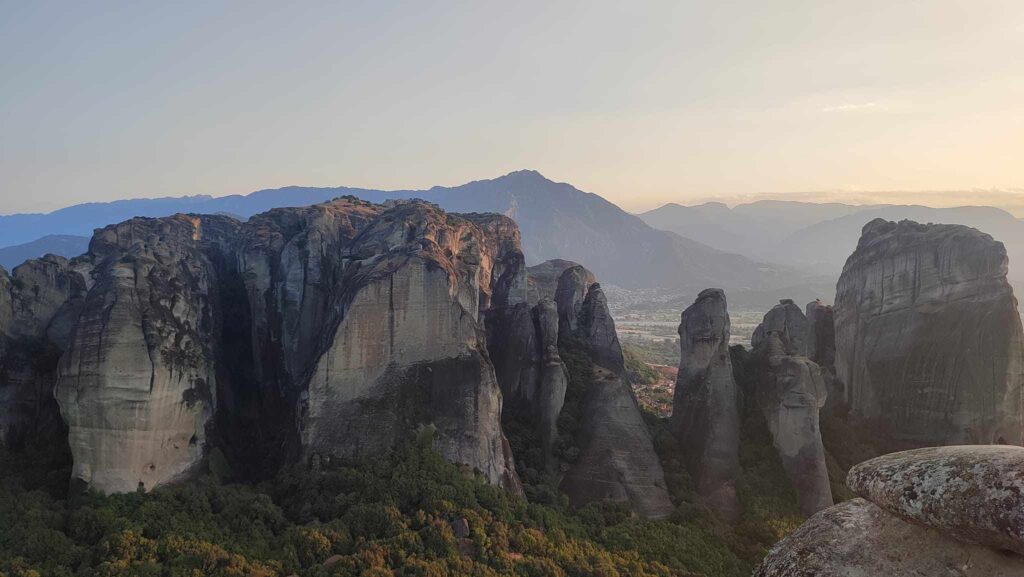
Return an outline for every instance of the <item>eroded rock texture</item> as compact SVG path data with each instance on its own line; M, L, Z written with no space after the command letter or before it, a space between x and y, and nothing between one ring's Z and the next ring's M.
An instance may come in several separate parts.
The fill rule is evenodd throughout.
M773 442L788 476L795 489L802 512L809 516L833 505L824 449L819 426L819 413L827 398L826 384L821 368L806 357L787 354L782 333L770 332L754 352L764 370L758 377L754 398L770 430Z
M1003 245L977 230L957 225L924 225L905 220L898 223L876 219L865 226L857 248L847 262L837 288L835 311L837 377L845 384L845 402L863 416L876 419L894 432L892 441L906 445L1022 443L1021 385L1024 378L1024 339L1016 300L1006 279L1008 260Z
M847 484L851 490L893 514L915 523L933 528L960 540L1015 552L1024 555L1024 448L1003 446L954 446L919 449L886 455L863 463L853 468L848 475Z
M0 268L0 442L14 448L23 447L27 442L60 443L64 428L53 395L58 360L65 347L85 289L85 281L66 258L50 255L41 259L31 260L16 268L12 277Z
M864 499L855 499L818 513L774 547L754 573L754 577L921 577L930 576L987 577L1010 577L1024 574L1024 557L958 541L935 530L905 522Z
M591 272L575 262L559 259L553 259L528 268L528 300L531 305L535 305L541 300L546 298L554 300L557 290L559 281L563 273L568 269L579 266L584 276L579 284L585 285L584 290L597 280Z
M717 512L726 519L738 519L739 507L736 496L736 483L738 468L739 425L737 387L733 374L729 350L730 322L725 295L721 289L707 289L700 293L694 303L683 312L679 329L681 344L681 360L674 398L672 423L686 456L687 466L695 482L698 494Z
M216 372L215 346L219 328L216 293L218 273L211 254L223 253L238 230L238 222L224 217L177 217L161 219L135 219L97 231L84 259L92 269L92 284L60 365L55 393L69 430L69 442L74 460L74 477L103 492L123 492L158 486L187 476L201 464L205 449L207 427L215 410Z
M490 481L518 491L511 453L500 428L501 394L487 351L481 308L494 299L494 270L501 257L488 248L498 245L485 237L484 228L500 226L480 216L471 219L450 215L425 202L399 203L366 223L330 264L339 276L314 357L308 382L301 394L298 413L303 456L310 459L346 458L376 454L423 425L436 428L434 447L448 459L479 471ZM505 217L493 215L486 218L508 221Z
M807 304L806 308L807 330L806 342L807 346L807 357L814 362L823 367L833 367L835 362L835 341L834 312L833 307L825 304L820 299Z
M804 356L808 355L808 322L806 317L799 307L791 299L783 299L765 315L762 322L755 330L751 344L756 349L770 332L779 336L788 354Z
M88 254L73 261L73 270L86 270L86 295L60 365L57 398L68 427L76 477L105 492L149 488L183 478L201 466L211 446L223 447L232 465L246 464L245 474L264 474L292 459L312 462L372 455L426 428L434 430L434 446L448 459L478 471L491 482L519 491L510 450L500 428L502 397L486 345L484 314L492 310L513 311L526 305L525 271L515 223L499 215L449 215L430 204L416 201L374 205L350 197L311 207L272 210L243 224L225 217L176 217L133 220L98 231ZM534 319L527 309L524 320L532 330ZM543 353L537 353L537 370L542 371Z
M557 284L554 299L558 308L560 317L559 330L561 334L570 335L575 335L579 327L579 317L583 309L583 304L589 292L591 286L596 282L593 273L580 265L574 265L564 270L560 276Z

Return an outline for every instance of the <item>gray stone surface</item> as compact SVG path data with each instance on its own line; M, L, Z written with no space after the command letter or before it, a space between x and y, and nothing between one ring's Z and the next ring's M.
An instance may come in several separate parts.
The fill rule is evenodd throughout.
M510 448L500 428L502 397L486 347L484 315L493 309L524 310L523 320L532 331L534 320L526 304L527 287L517 228L511 220L499 215L450 215L423 201L374 205L350 197L311 207L272 210L243 224L225 217L178 216L160 219L136 219L98 231L88 254L71 264L75 271L86 271L88 294L60 366L57 398L69 426L75 476L101 491L119 492L152 487L184 478L202 466L211 428L231 450L247 444L251 453L280 451L269 463L297 457L316 461L372 455L424 428L433 428L435 448L448 459L478 471L491 482L519 491Z
M97 231L85 258L94 268L94 283L87 296L68 347L60 362L55 395L69 430L69 442L74 460L73 477L102 492L129 492L141 487L148 489L186 477L200 467L206 447L206 432L215 411L217 383L215 363L218 324L216 299L217 271L205 252L215 246L225 246L237 234L238 222L225 217L178 216L164 219L135 219Z
M589 387L583 401L583 419L579 436L581 440L580 456L563 478L561 488L577 506L596 501L609 500L629 503L634 511L647 518L667 518L674 510L668 494L661 465L632 391L622 375L603 368L597 368L594 380Z
M579 313L578 327L577 334L588 346L595 363L619 375L624 375L625 369L623 356L614 321L609 311L606 296L598 283L592 283L589 288Z
M837 377L845 384L845 402L865 418L874 419L893 432L891 441L907 446L1005 443L1019 445L1024 441L1021 388L1024 380L1024 341L1016 299L1006 278L1008 261L1003 245L977 230L957 225L926 225L908 221L896 223L878 219L866 224L856 250L847 262L837 288L835 311Z
M531 305L535 305L543 299L555 299L559 281L562 275L567 269L580 266L578 263L561 259L552 259L533 266L528 267L528 301ZM589 271L583 268L587 277L581 282L587 287L597 281L595 276Z
M808 356L808 321L802 310L791 299L783 299L765 315L762 322L755 330L751 344L755 349L771 333L777 333L786 349L787 354L804 356Z
M824 449L819 426L819 411L824 406L827 396L825 381L820 367L805 357L788 355L780 333L772 331L754 353L763 359L766 370L759 378L754 396L767 424L784 468L796 491L801 511L809 516L833 505Z
M565 269L559 277L554 297L560 316L559 330L560 334L575 334L579 326L579 316L590 287L596 282L593 274L581 265L576 265Z
M808 329L806 338L808 358L822 367L833 367L835 363L835 342L834 311L832 306L824 304L820 299L807 304L806 308L807 328Z
M40 259L28 261L17 267L11 276L0 268L0 442L16 449L32 442L45 444L59 442L64 428L53 395L57 363L69 337L72 321L76 315L85 289L85 281L64 257L50 255Z
M775 545L754 573L754 577L1013 577L1024 575L1024 557L958 541L935 530L905 522L864 499L855 499L818 513L795 531Z
M685 451L688 469L695 482L697 493L721 516L727 519L738 519L739 506L736 496L736 481L739 469L738 456L739 437L738 394L729 351L730 321L724 292L719 289L708 289L701 292L694 303L682 313L679 331L681 343L681 359L673 406L672 425Z
M1024 448L1004 446L954 446L919 449L886 455L858 465L849 472L847 483L851 490L893 514L900 516L912 522L928 526L955 538L999 549L1006 549L1024 555Z

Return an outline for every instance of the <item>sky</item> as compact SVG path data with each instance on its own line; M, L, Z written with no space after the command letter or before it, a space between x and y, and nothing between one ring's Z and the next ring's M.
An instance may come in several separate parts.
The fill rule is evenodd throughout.
M527 168L606 197L629 210L644 210L666 202L737 201L768 197L855 202L893 201L929 204L999 204L1024 216L1024 3L1020 0L780 0L716 1L402 2L64 2L0 0L0 213L49 210L85 201L199 194L224 195L289 185L413 188L457 184Z

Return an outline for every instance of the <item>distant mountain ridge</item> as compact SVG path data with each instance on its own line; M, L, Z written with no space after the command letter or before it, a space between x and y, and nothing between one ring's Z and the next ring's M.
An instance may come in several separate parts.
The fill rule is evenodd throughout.
M0 266L9 271L27 260L47 254L53 254L69 258L83 254L88 248L89 238L84 236L66 235L48 235L28 243L8 247L0 248Z
M673 204L668 204L638 216L653 227L684 234L697 241L755 259L763 260L817 272L837 279L849 255L854 251L864 225L879 217L889 221L911 220L922 223L960 224L974 228L988 234L1005 245L1010 261L1009 277L1012 284L1024 288L1024 222L1003 209L985 206L968 206L949 208L937 208L915 205L863 205L823 204L783 201L762 201L729 208L717 202L689 207Z
M763 263L705 245L684 236L652 228L642 220L595 194L581 191L568 184L551 181L534 170L520 170L495 179L473 181L462 186L390 191L344 187L291 187L261 190L250 194L221 197L195 196L179 198L143 199L77 205L46 214L21 214L0 217L0 246L22 244L48 234L91 235L94 229L136 216L159 217L177 213L232 214L245 219L273 208L304 206L350 195L374 202L407 198L421 198L435 203L451 213L493 212L507 215L516 220L522 232L524 253L530 265L558 257L582 263L607 282L629 288L671 287L690 291L712 286L741 290L769 290L799 281L795 270Z

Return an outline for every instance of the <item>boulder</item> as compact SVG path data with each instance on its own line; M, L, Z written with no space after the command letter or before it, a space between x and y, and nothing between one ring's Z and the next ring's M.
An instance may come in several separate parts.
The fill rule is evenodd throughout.
M886 455L863 463L851 469L846 482L852 491L882 508L911 522L936 529L951 537L991 548L1008 550L1024 555L1024 448L1004 446L954 446L919 449Z
M739 517L739 506L736 496L736 481L739 469L738 457L739 435L738 394L729 351L730 321L724 292L719 289L707 289L700 293L694 303L682 313L679 331L681 346L681 360L673 404L672 425L685 452L687 467L696 484L697 493L722 517L733 521Z
M780 333L772 331L754 353L765 361L766 369L758 379L754 396L769 429L783 466L796 491L801 510L805 515L810 516L833 505L824 447L822 442L819 424L819 411L824 406L827 396L825 380L819 366L805 357L788 355Z
M984 547L961 542L932 529L905 522L864 499L854 499L818 513L773 547L754 573L754 577L933 577L941 576L974 577L1010 577L1024 574L1024 558Z

